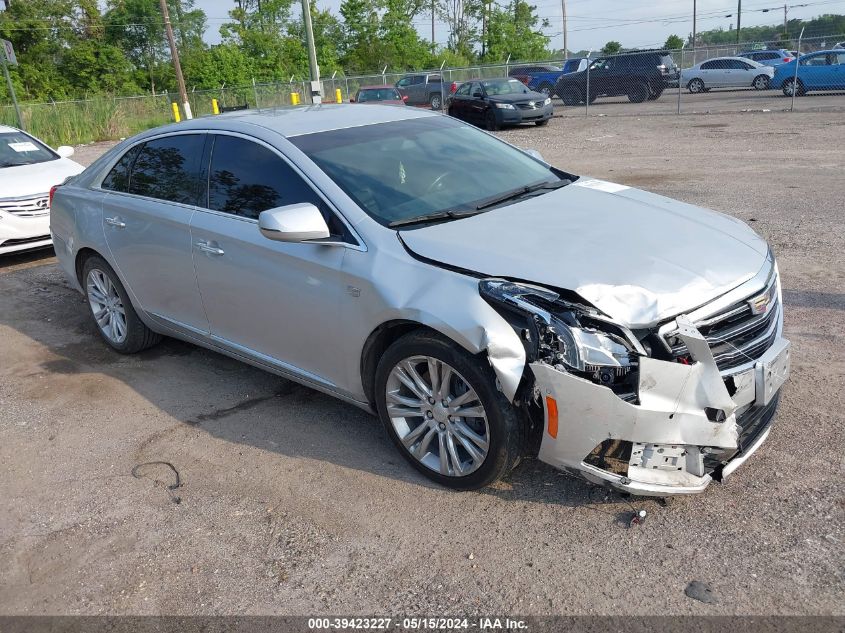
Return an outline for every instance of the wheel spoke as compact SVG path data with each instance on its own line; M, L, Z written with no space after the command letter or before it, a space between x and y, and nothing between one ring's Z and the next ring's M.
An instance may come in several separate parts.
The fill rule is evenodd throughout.
M106 301L106 297L101 292L95 285L91 284L88 288L89 294L89 298L94 300L95 302L101 306L105 305Z
M409 450L424 433L432 427L428 422L424 422L411 431L403 438L401 438L403 443Z
M489 446L487 439L479 435L473 430L463 421L458 421L453 423L453 432L458 436L459 440L464 439L471 441L476 446L483 451L486 452Z
M423 401L417 398L403 396L396 392L390 392L387 396L388 402L402 405L408 408L419 409L423 406Z
M450 411L454 412L459 407L464 404L472 403L478 400L478 396L474 390L470 388L468 391L456 397L449 401L449 405Z
M449 365L444 363L441 365L442 369L440 379L440 386L437 392L436 398L439 400L448 400L450 392L450 387L453 370Z
M463 417L480 418L484 418L486 415L483 406L479 404L480 405L474 406L455 409L452 413L453 416Z
M463 474L463 468L457 452L452 433L448 433L446 436L446 446L453 465L453 469L458 475ZM473 462L475 459L473 456Z
M427 362L429 372L430 394L435 395L439 394L440 390L440 363L435 359L428 357Z
M449 458L446 445L446 433L443 432L438 433L439 451L439 461L441 474L446 475L450 475L449 462Z
M415 385L421 399L426 399L431 396L431 389L417 371L414 365L411 361L407 360L403 362L404 369Z
M433 438L437 433L437 427L429 428L429 429L415 449L411 451L418 460L421 460L428 452L429 447Z

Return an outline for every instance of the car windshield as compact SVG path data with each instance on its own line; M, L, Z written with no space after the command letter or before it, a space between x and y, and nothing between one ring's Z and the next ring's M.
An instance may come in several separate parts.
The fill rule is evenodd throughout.
M21 132L0 133L0 168L20 166L55 160L59 157L43 144L31 137Z
M382 88L378 89L364 89L359 92L358 99L359 102L372 101L380 101L401 100L401 97L395 88Z
M521 82L515 79L503 79L499 80L485 80L480 82L489 96L513 94L521 94L528 93L529 89Z
M573 177L556 171L496 138L453 119L439 115L290 137L290 141L310 158L369 215L383 225L402 225L474 214L511 200L510 194L538 195L551 188L568 184Z

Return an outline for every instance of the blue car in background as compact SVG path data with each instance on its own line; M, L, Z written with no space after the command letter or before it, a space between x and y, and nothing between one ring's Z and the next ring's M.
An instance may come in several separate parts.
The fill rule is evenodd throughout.
M775 67L791 62L795 57L791 52L784 49L773 49L767 50L746 51L737 55L757 62L763 65Z
M518 79L530 89L550 96L558 79L562 75L586 69L588 59L584 58L572 58L564 61L562 67L551 65L525 65L512 67L508 73L510 77Z
M789 63L781 65L775 68L775 73L770 84L773 89L781 89L786 96L802 96L810 91L831 90L845 90L845 49L833 49L806 54ZM797 85L796 82L796 63L797 65Z

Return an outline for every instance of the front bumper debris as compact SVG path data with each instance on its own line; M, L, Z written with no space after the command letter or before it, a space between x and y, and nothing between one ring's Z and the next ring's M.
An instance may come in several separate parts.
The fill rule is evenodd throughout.
M640 358L639 405L624 401L607 388L540 362L530 364L545 408L545 423L538 459L562 469L578 473L589 480L637 495L661 496L702 492L713 479L721 479L735 470L766 440L772 423L781 387L789 375L790 359L790 342L780 337L751 368L734 374L720 374L706 340L685 317L678 317L679 333L695 362L689 365L644 357ZM600 447L615 447L615 459L605 461L595 458ZM557 426L549 424L549 397L557 408ZM754 425L753 434L746 428L751 420ZM725 384L730 377L731 393Z

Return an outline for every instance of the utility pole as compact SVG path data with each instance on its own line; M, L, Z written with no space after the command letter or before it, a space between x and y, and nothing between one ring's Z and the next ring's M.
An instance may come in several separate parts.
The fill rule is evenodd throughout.
M787 4L784 4L784 38L788 38L788 8Z
M321 94L319 69L316 56L309 0L302 0L302 9L309 60L309 65L311 81L311 89L312 103L317 104L321 103Z
M564 59L568 59L568 52L567 29L567 19L566 0L561 0L562 6L562 19L563 39Z
M692 34L692 45L694 51L696 47L697 31L696 27L697 25L697 0L693 0L693 11Z
M432 0L431 5L431 48L433 53L435 49L435 0Z
M185 118L189 120L193 118L183 76L178 52L170 19L166 0L160 0L160 4L164 20L167 38L170 46L172 58L180 95L185 116Z
M737 20L736 37L736 41L737 45L740 41L741 21L741 4L742 0L738 0Z

